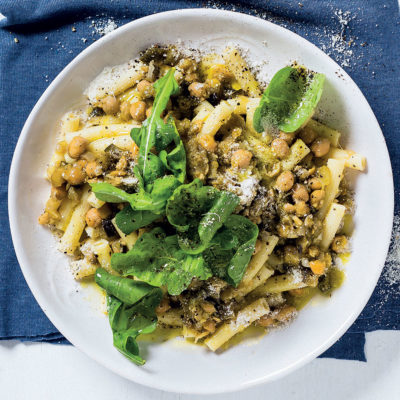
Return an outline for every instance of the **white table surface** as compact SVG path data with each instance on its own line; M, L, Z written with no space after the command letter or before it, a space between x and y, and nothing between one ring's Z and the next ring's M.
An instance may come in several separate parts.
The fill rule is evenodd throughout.
M400 399L400 331L378 331L367 334L366 348L367 362L347 361L328 359L317 359L294 373L277 381L240 392L224 395L199 396L168 393L150 389L123 379L94 362L78 350L71 346L36 343L22 343L14 341L0 342L0 399L9 400L45 400L49 399L120 400L134 399L139 400L245 400L277 399L288 400L338 400L347 399L372 400Z

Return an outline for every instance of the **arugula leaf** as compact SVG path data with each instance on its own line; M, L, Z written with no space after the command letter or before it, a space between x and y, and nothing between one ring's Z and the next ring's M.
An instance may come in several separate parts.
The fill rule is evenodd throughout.
M151 292L155 288L147 284L147 283L112 275L102 268L97 268L95 275L95 282L100 286L107 291L108 294L112 295L128 305L132 305L136 303Z
M155 316L150 318L142 315L137 315L135 306L128 307L118 299L112 296L107 296L107 301L109 313L109 319L113 334L113 344L122 354L137 365L142 365L146 362L139 354L139 348L136 339L139 335L153 332L156 328L157 324L157 320ZM148 301L155 304L158 299L152 296Z
M151 286L143 282L135 281L131 279L114 276L108 273L103 268L98 268L95 275L95 279L96 283L107 291L107 297L109 320L113 333L113 342L115 347L123 354L132 361L139 365L143 365L145 361L139 355L139 349L136 339L138 335L152 332L156 328L157 320L155 309L159 304L162 298L162 290Z
M127 235L134 231L138 229L146 226L150 224L154 221L160 218L160 215L146 210L133 210L131 206L127 205L124 209L117 213L115 219L117 225L122 232Z
M172 175L168 175L161 178L156 179L152 184L148 186L148 192L142 188L138 191L140 192L130 194L121 189L114 186L106 182L94 183L90 184L93 191L98 199L111 203L115 203L128 202L133 210L152 211L161 215L164 211L166 203L168 199L176 188L181 184L178 179Z
M187 254L198 254L204 251L208 247L214 236L234 210L239 203L239 199L235 194L228 192L220 191L210 186L204 186L198 178L189 184L182 185L175 190L173 194L167 202L166 215L170 224L177 228L179 245Z
M271 127L276 127L285 132L293 132L300 128L311 116L321 97L325 79L325 75L308 71L303 67L291 68L293 67L285 67L278 71L274 76L264 92L259 105L254 114L253 123L254 128L257 132L261 132Z
M222 228L216 235L213 240L210 248L206 250L203 254L205 260L212 270L213 274L225 280L230 284L236 287L242 279L247 266L254 251L258 233L258 227L248 219L239 215L231 215Z
M170 117L166 124L161 117L161 114L165 109L171 95L176 95L179 91L179 86L174 77L175 69L171 68L166 75L159 79L154 85L156 93L151 114L143 123L141 128L133 128L131 132L131 136L139 148L139 168L145 185L152 182L164 174L166 168L170 169L173 173L183 183L185 176L185 168L182 168L182 164L186 165L186 158L184 150L180 151L183 147L178 133L172 118ZM174 168L178 165L163 162L162 159L166 160L168 154L165 149L173 142L178 149L175 152L175 162L179 158L178 170ZM163 156L159 157L150 151L154 146L158 153L163 152Z
M106 182L101 182L99 183L91 183L90 185L97 198L101 200L106 202L113 203L130 202L130 200L132 195Z
M172 123L174 130L174 135L173 139L175 144L175 148L169 152L163 149L159 152L159 157L164 166L173 173L174 176L182 183L184 183L186 175L186 152L183 143L180 138L179 134L175 126L175 124L172 118L168 118L167 125Z
M125 276L132 275L154 286L161 286L166 285L170 294L175 295L179 294L188 287L194 277L205 280L212 276L211 272L201 255L187 255L179 246L177 236L166 236L165 232L160 228L155 228L151 232L145 233L141 236L130 251L126 253L116 253L112 255L111 262L113 269L120 272Z

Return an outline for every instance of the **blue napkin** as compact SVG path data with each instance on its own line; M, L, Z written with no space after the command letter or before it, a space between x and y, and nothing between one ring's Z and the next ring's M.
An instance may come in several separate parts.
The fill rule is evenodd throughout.
M377 0L334 0L330 1L312 0L259 0L223 2L179 1L151 1L61 0L0 0L0 11L6 18L0 21L0 131L0 236L3 240L0 264L0 339L13 339L67 343L39 308L24 280L14 254L8 224L7 205L7 182L12 155L23 124L37 100L56 75L81 51L104 34L118 26L146 15L171 9L201 7L222 8L251 14L283 26L301 35L321 48L341 65L352 77L366 96L378 119L385 135L392 161L397 196L400 186L400 145L396 137L400 119L400 110L398 104L400 81L398 66L400 55L399 6L396 0L381 1ZM399 290L400 260L396 260L395 253L399 247L398 238L392 245L392 254L372 298L361 315L344 336L321 357L327 357L365 361L364 346L366 332L382 329L400 329L400 299ZM396 213L400 210L397 202Z

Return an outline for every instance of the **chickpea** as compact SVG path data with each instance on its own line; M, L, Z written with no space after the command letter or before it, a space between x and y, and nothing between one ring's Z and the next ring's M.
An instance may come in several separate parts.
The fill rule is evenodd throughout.
M203 328L209 332L212 333L214 332L216 328L216 322L210 319L211 320L207 320L203 325Z
M169 299L165 297L161 300L160 304L156 307L156 313L158 314L162 314L169 310L171 308L169 303Z
M112 95L107 95L101 102L101 107L106 114L116 114L119 110L119 102L116 98L116 97Z
M306 201L298 201L295 206L296 210L296 214L299 218L300 217L307 215L310 211L310 210L308 206L305 202Z
M69 164L67 168L65 170L63 174L63 178L69 183L72 185L78 185L83 183L86 177L86 173L85 173L84 169L86 166L86 162L83 160L79 160L73 164Z
M152 83L146 80L141 80L137 85L137 89L140 94L143 98L147 98L152 97L154 93L154 89Z
M315 275L321 275L324 273L326 266L326 265L325 261L317 260L313 260L315 261L310 261L309 264L312 271Z
M322 184L320 180L317 178L313 178L309 181L309 185L310 189L315 190L321 189L322 188Z
M151 116L152 110L152 106L150 106L150 107L146 109L146 118L149 118Z
M278 158L282 158L287 157L290 151L289 147L286 141L280 138L279 138L272 140L271 146L272 150Z
M325 191L320 189L321 190L316 190L311 193L310 200L311 206L317 209L318 209L322 206L324 198L325 198Z
M121 104L120 109L120 117L125 121L129 121L127 120L131 119L130 108L131 104L127 101L125 101Z
M337 237L336 235L331 245L332 250L336 252L337 253L342 253L346 251L347 247L347 240L346 236L342 235L338 235Z
M307 126L301 130L299 134L299 136L303 141L306 145L311 144L315 139L317 135L313 129Z
M277 189L283 192L287 192L288 191L293 187L294 181L294 176L292 172L288 171L283 171L278 177L276 181L276 185Z
M75 136L71 141L69 144L68 148L68 152L69 156L73 158L77 158L85 152L89 143L88 140L80 136Z
M61 200L65 198L67 196L67 192L64 186L59 186L61 187L52 187L51 190L51 197L57 199L57 200Z
M50 216L48 212L44 212L43 214L39 216L38 221L38 223L42 225L46 225L49 224L50 220Z
M93 228L97 227L102 223L102 219L100 214L98 210L95 208L91 208L86 214L86 215L85 219L88 226Z
M282 132L281 130L279 137L281 139L285 140L289 146L292 143L295 137L295 133L294 132L290 133Z
M329 152L330 148L330 141L326 138L318 138L312 143L311 148L312 151L316 157L322 157L326 155Z
M130 106L130 113L134 121L141 122L146 119L146 103L143 101L137 101Z
M64 169L63 167L59 167L55 169L51 176L50 180L53 186L56 187L62 186L65 182L65 180L63 177Z
M289 214L293 213L297 210L296 209L295 205L289 203L285 203L283 207L284 211Z
M300 184L296 184L293 189L293 193L292 196L295 201L302 201L307 202L309 199L309 194L305 186L305 185Z
M85 171L89 178L94 178L102 174L102 168L100 164L99 164L95 161L90 161L86 166Z
M194 82L189 85L188 89L191 96L199 98L204 99L208 97L209 85L205 83L195 82Z
M253 156L251 152L247 150L241 149L235 151L232 155L231 159L231 163L232 167L237 168L244 168L248 167Z

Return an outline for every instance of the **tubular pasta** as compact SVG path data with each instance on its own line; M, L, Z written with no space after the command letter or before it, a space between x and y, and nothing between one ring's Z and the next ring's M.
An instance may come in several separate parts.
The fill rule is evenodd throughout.
M238 312L236 318L220 326L214 334L206 339L204 343L208 346L210 350L215 351L235 335L241 332L255 321L257 320L269 312L269 307L267 301L263 298L261 298L256 300Z

